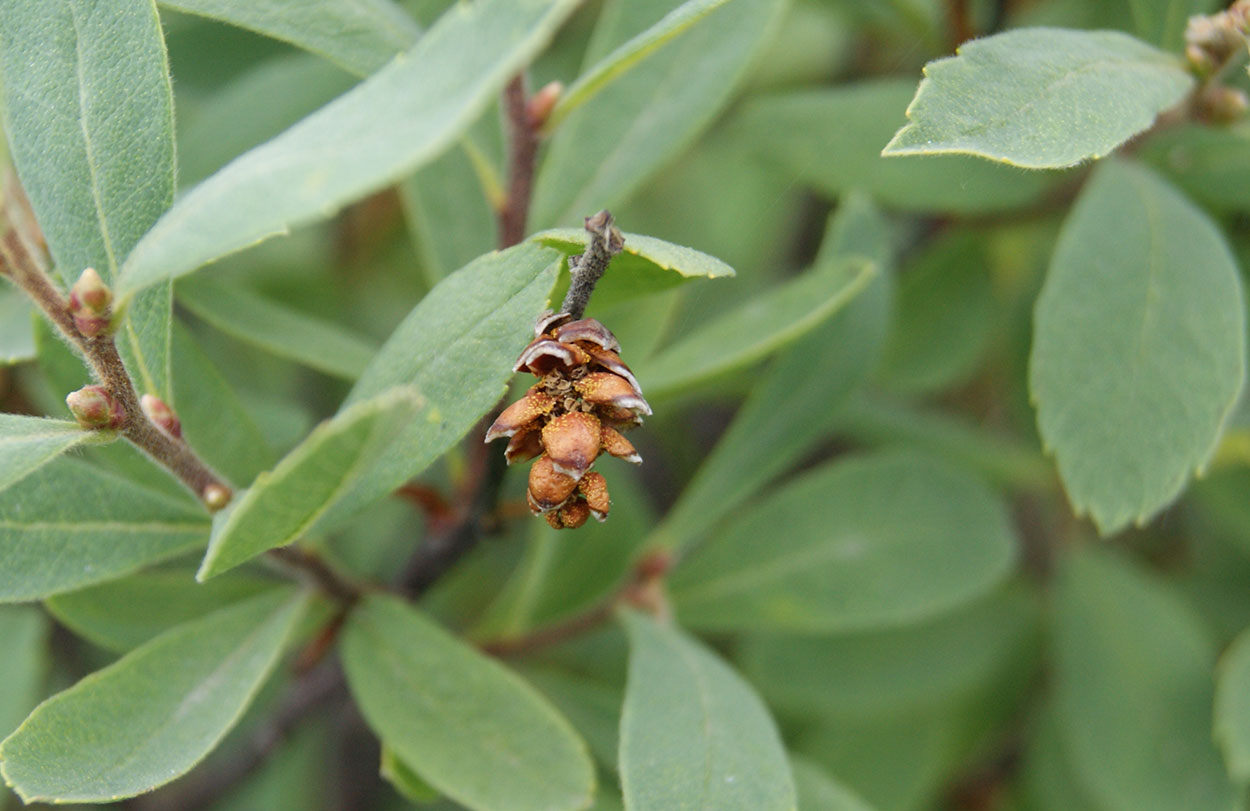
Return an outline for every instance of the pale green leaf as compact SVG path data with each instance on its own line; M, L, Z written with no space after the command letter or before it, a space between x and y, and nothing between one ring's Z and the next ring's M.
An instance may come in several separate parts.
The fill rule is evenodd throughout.
M195 585L193 569L178 568L139 573L79 590L52 596L43 603L57 620L78 635L108 650L124 652L143 644L166 630L273 588L274 581L257 577L239 576Z
M381 759L379 772L402 797L414 803L422 804L436 801L440 796L438 792L426 782L400 759L391 747L383 743L381 747Z
M678 808L754 811L795 811L795 790L786 754L776 727L761 699L728 665L701 644L676 628L627 610L621 615L630 639L629 673L621 722L620 773L627 811L667 811Z
M173 200L175 181L173 104L167 61L160 23L152 0L122 0L104 4L80 0L41 4L9 0L0 6L5 23L0 34L0 79L4 86L4 125L14 161L57 268L68 283L88 266L96 268L109 283L116 280L120 263ZM139 388L168 398L170 291L164 286L131 302L119 343L127 365Z
M745 141L766 161L800 182L834 198L854 188L867 192L884 205L908 211L975 213L1016 209L1038 200L1057 177L1051 173L1029 172L965 156L951 155L882 158L880 151L904 118L903 111L916 88L912 81L885 78L851 83L828 89L801 89L747 99L728 125L729 136Z
M721 630L755 629L813 633L894 627L934 616L982 595L1006 576L1014 562L1016 539L1004 504L978 480L937 459L906 452L885 452L834 462L803 475L758 505L741 513L675 569L670 579L673 604L682 622L693 627Z
M624 251L613 258L607 271L595 288L594 301L596 307L602 307L679 285L692 279L730 277L735 275L733 268L716 258L694 249L644 235L624 233ZM560 251L566 255L582 254L588 243L589 235L582 227L543 231L533 236L532 240ZM554 298L559 300L568 287L568 275L564 272Z
M6 735L14 730L36 704L41 693L49 656L47 646L51 629L46 616L35 607L1 606L0 611L0 649L6 653L0 658L0 735ZM3 806L3 794L0 794L0 806Z
M342 655L350 687L368 723L394 752L434 788L474 811L571 811L588 806L594 787L593 767L584 746L567 723L540 695L509 670L447 633L397 598L376 595L367 597L349 618L342 640Z
M179 502L90 465L63 459L37 471L6 491L0 502L0 602L33 600L108 580L201 546L207 541L209 527L208 516L190 502Z
M814 267L797 278L772 288L714 319L637 366L637 375L649 397L656 399L750 364L802 337L841 310L867 287L882 270L866 257L836 257L832 263Z
M359 376L378 349L372 342L336 324L307 315L263 296L237 284L226 284L210 276L184 280L178 285L177 296L180 303L197 316L224 332L272 353L334 376L352 380Z
M202 581L240 565L266 550L298 541L383 452L426 405L419 392L411 387L402 387L357 404L320 425L270 472L261 473L252 485L215 518L211 541L196 578Z
M1069 500L1078 514L1088 512L1105 535L1134 522L1144 522L1177 496L1193 471L1202 467L1214 451L1222 426L1241 391L1245 366L1242 290L1236 265L1219 231L1203 213L1146 169L1110 161L1094 174L1066 220L1036 307L1029 387L1038 411L1038 426L1046 448L1054 453Z
M0 367L21 363L36 358L36 349L33 335L32 320L33 308L28 299L16 290L7 286L0 288Z
M1224 654L1219 662L1215 703L1214 736L1222 751L1228 772L1236 782L1243 786L1250 783L1250 633L1242 632Z
M870 806L849 789L838 782L823 768L805 757L791 754L790 761L800 808L804 811L872 811Z
M1214 646L1198 616L1164 585L1116 555L1086 547L1077 551L1063 566L1054 602L1057 612L1054 634L1054 685L1061 739L1070 765L1082 788L1106 811L1173 811L1184 808L1226 811L1241 807L1211 737Z
M372 74L417 40L419 29L413 19L388 0L301 0L297 3L284 0L157 0L163 7L218 20L284 41L324 57L360 76Z
M244 485L276 461L275 443L258 425L252 414L259 409L245 407L229 384L200 347L190 332L180 324L174 324L172 348L174 363L173 390L185 440L208 464L236 485Z
M120 286L127 295L154 283L189 273L204 264L300 225L327 217L342 206L403 177L442 152L471 123L512 75L532 58L576 4L574 0L485 0L474 4L456 4L412 49L341 97L268 142L248 152L183 196L152 228L127 259Z
M824 435L843 401L865 380L876 364L888 327L892 292L890 274L883 274L841 312L776 358L671 510L650 542L659 547L685 546L803 456L813 442ZM862 195L849 196L831 220L816 264L833 263L841 257L865 256L884 269L892 262L888 226L879 213Z
M930 63L907 113L909 121L884 148L883 155L960 153L974 155L1028 168L1066 167L1103 156L1151 125L1158 115L1181 101L1195 83L1179 59L1125 34L1111 31L1080 31L1052 28L1016 29L962 45L956 55Z
M1245 211L1250 208L1250 129L1244 126L1214 127L1188 122L1174 128L1164 129L1144 143L1141 156L1165 174L1187 194L1204 205L1221 210Z
M718 7L685 35L654 51L567 116L551 140L548 153L540 168L533 206L533 222L541 226L575 223L600 209L617 205L644 183L648 177L688 146L728 101L738 81L780 18L781 0L733 0ZM632 0L607 4L594 33L586 60L591 66L620 46L653 26L682 3L678 0Z
M688 0L667 14L655 24L622 44L586 71L561 94L545 123L544 129L548 132L554 131L570 112L584 104L609 84L633 68L642 60L680 35L729 0Z
M276 590L170 630L40 705L17 731L0 744L0 772L26 802L109 802L143 793L183 775L210 752L236 722L278 660L308 601L305 593L292 597L289 590Z
M396 329L353 388L345 405L362 402L396 386L415 385L426 405L406 429L391 438L380 459L345 489L336 505L328 507L323 526L331 526L394 489L423 470L462 437L503 395L518 353L532 338L533 321L545 309L561 257L555 252L528 242L502 252L487 254L446 279L431 291Z
M742 669L775 710L798 719L815 715L869 717L922 711L944 703L976 696L991 679L1039 642L1039 605L1024 589L1001 590L960 610L900 628L845 633L832 636L753 635L744 639L739 650Z
M109 433L85 431L73 422L10 414L0 414L0 491L5 489L72 448L85 442L107 441L112 438Z
M1135 29L1139 36L1168 50L1178 51L1182 49L1187 20L1190 16L1210 13L1220 5L1219 0L1128 0Z
M556 708L566 716L586 741L589 748L602 768L615 772L618 765L619 722L623 697L623 689L581 675L549 667L531 668L523 670L524 677L550 700Z

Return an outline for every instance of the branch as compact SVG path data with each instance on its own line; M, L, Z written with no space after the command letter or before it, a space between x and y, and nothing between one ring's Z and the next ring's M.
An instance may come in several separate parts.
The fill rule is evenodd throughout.
M509 131L509 171L507 195L499 212L499 247L503 249L520 243L525 236L533 185L539 139L538 128L542 122L535 123L527 97L523 74L517 74L504 89L503 100Z
M624 237L615 226L613 217L606 209L584 219L584 227L590 237L586 250L579 256L572 256L568 259L571 280L570 287L561 306L560 312L567 313L574 319L582 318L595 287L606 270L611 259L623 249Z
M104 329L93 335L84 334L71 311L71 302L66 299L34 257L26 242L14 228L8 228L0 239L0 271L24 291L81 354L111 399L106 410L111 412L104 424L97 423L92 426L116 428L127 439L180 479L212 511L221 510L231 499L231 488L176 435L157 426L146 413L109 330ZM95 313L99 321L106 322L112 317L106 304Z

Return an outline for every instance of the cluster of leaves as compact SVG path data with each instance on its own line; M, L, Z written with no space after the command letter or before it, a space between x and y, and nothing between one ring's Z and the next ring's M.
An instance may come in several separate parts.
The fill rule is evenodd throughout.
M189 445L240 492L214 516L160 466L111 434L67 422L64 399L89 373L13 286L0 286L0 465L0 603L0 629L0 773L24 801L119 802L204 770L152 795L156 808L323 808L336 791L377 808L560 809L1121 809L1241 809L1250 779L1250 634L1250 437L1238 403L1246 371L1240 263L1250 196L1250 129L1191 121L1192 100L1218 80L1244 86L1243 70L1196 78L1180 56L1185 17L1214 10L1206 0L1005 3L821 0L318 0L0 1L0 69L8 150L61 282L95 266L125 308L117 342L137 387L174 407ZM423 492L461 493L474 476L466 434L501 398L537 315L563 292L581 217L607 205L629 233L589 310L616 332L657 414L635 438L648 466L614 471L611 521L568 534L511 514L525 477L506 480L496 534L414 602L391 588L422 541L438 542L444 509L423 516L392 493L418 476ZM496 98L519 72L569 83L546 118L526 241L492 253L508 162ZM293 544L360 591L346 597L295 577L263 553ZM303 700L313 678L342 666L351 704ZM269 757L236 785L210 779L258 753ZM990 35L916 72L971 27ZM18 191L8 188L5 226L23 227ZM640 584L639 561L664 571Z

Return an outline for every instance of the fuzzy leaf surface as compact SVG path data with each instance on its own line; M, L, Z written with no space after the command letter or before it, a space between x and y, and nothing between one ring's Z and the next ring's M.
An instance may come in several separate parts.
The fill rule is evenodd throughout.
M23 725L0 745L0 772L26 802L109 802L143 793L182 775L207 755L233 726L273 668L306 605L308 596L280 589L172 629L39 705Z
M906 114L910 120L883 149L883 155L960 153L974 155L1028 168L1060 168L1103 157L1154 122L1157 115L1181 101L1195 81L1177 58L1123 33L1108 31L1081 31L1041 27L1014 30L963 44L954 56L931 62Z
M1243 294L1236 264L1219 230L1204 213L1147 169L1113 161L1100 167L1086 186L1064 225L1036 306L1029 377L1041 438L1053 456L1075 512L1090 514L1103 534L1112 534L1132 522L1145 522L1177 496L1193 472L1202 468L1213 453L1225 421L1241 391L1245 372Z
M724 811L795 811L795 789L778 730L761 699L733 669L703 645L676 628L629 610L621 615L630 640L629 670L620 733L620 775L627 811L665 811L677 808L700 808Z
M110 436L84 430L73 422L10 414L0 414L0 490L7 488L75 446L88 442L97 443L102 439L109 440Z
M400 759L436 789L473 811L573 811L589 806L595 782L593 767L585 745L562 717L535 690L502 665L459 640L397 598L371 594L351 613L342 638L342 654L349 685L368 723Z

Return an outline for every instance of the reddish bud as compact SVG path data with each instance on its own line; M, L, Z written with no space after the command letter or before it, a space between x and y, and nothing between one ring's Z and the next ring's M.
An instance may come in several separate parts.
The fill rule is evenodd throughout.
M211 511L215 512L220 510L228 505L232 497L232 493L230 489L220 484L209 484L204 489L201 495L204 504Z
M180 421L170 407L162 399L150 394L143 394L140 400L141 408L150 420L156 425L174 438L181 438L182 432Z
M527 102L526 115L530 128L537 130L543 127L555 106L564 89L564 85L557 80L549 83L533 94Z
M97 385L90 385L69 394L66 398L67 405L80 426L86 429L116 429L125 422L125 415L120 405L105 387Z
M79 332L90 338L109 332L111 325L111 314L112 294L99 275L93 268L87 267L70 289L69 311Z

